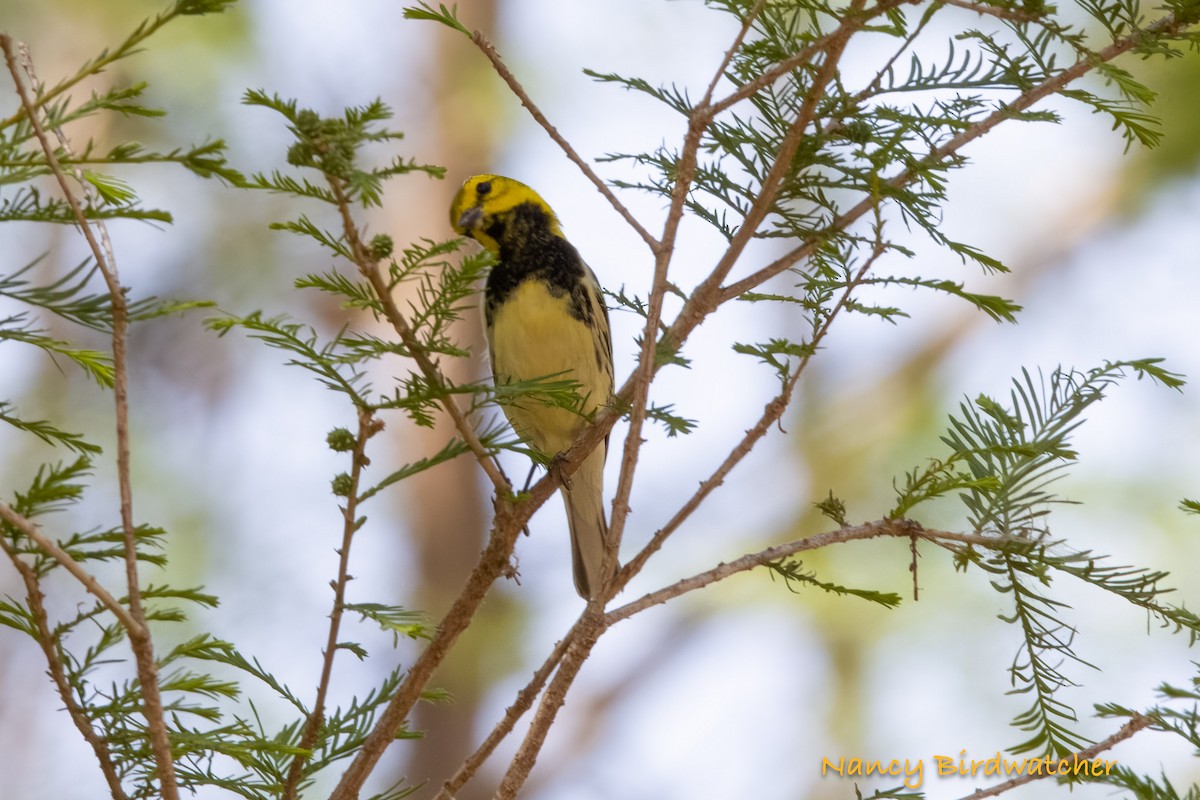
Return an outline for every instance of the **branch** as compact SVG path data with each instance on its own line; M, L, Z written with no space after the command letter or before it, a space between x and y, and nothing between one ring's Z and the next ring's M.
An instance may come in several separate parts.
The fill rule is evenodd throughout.
M349 556L353 537L360 525L357 512L360 479L363 467L368 463L365 454L366 442L383 427L370 410L358 409L358 432L352 452L351 479L346 505L342 510L344 520L341 546L338 550L339 560L337 577L334 582L335 597L330 619L326 646L323 652L323 661L314 704L307 720L298 747L308 753L296 755L288 772L283 794L284 800L295 800L303 773L304 764L310 757L325 719L325 706L335 656L338 649L340 625L345 609L345 592L351 577L349 573Z
M622 569L615 582L617 589L623 588L644 566L651 555L659 550L669 536L698 509L702 503L726 478L743 458L751 452L758 442L782 417L790 403L794 390L812 357L827 334L834 320L847 305L854 290L858 288L876 261L886 250L879 225L875 248L846 286L840 297L814 333L808 349L790 376L784 381L780 393L767 403L760 418L744 435L713 473L701 483L698 489L676 513Z
M0 34L0 44L22 105L52 171L90 248L110 294L112 314L112 340L117 450L117 463L126 578L128 586L129 614L119 617L126 626L134 655L144 703L150 743L154 754L163 800L178 800L178 790L169 737L165 723L152 640L147 627L138 577L136 542L136 527L133 521L128 409L127 339L128 313L124 290L120 283L108 238L102 223L97 224L106 245L102 247L85 217L82 207L60 164L38 116L36 105L25 87L17 62L15 42L6 34ZM124 622L129 616L137 624L130 626Z
M3 502L0 502L0 519L17 529L36 544L41 550L54 559L82 584L85 589L99 600L121 623L128 631L142 626L119 601L100 584L80 563L76 561L52 539L41 532L37 526Z
M507 495L512 490L509 482L479 439L469 420L446 389L449 380L429 358L408 321L400 311L382 274L379 260L372 256L362 241L350 211L350 201L339 179L331 175L326 175L343 222L343 231L356 264L371 284L388 321L399 336L421 371L432 386L442 391L441 404L461 436L492 483L498 495Z
M674 253L677 233L684 214L685 202L695 176L703 133L712 118L707 110L718 82L750 29L766 0L759 0L747 15L731 46L726 52L697 109L691 114L676 174L670 206L661 241L663 246L656 252L655 267L647 308L637 369L625 386L632 389L628 401L630 409L629 429L624 440L621 469L610 515L609 534L611 538L609 552L613 565L605 564L601 574L610 575L610 566L615 566L626 520L630 509L629 502L640 451L650 383L656 373L660 324L664 299L669 286L668 271ZM617 592L615 586L609 597Z
M571 161L577 165L584 174L596 187L616 211L638 234L653 253L658 253L661 245L638 221L627 208L623 205L607 185L547 119L504 63L494 46L480 31L475 31L471 36L471 40L484 54L489 60L498 74L505 82L538 123L564 152Z
M686 593L699 589L731 576L798 553L844 542L856 541L887 536L911 536L917 526L906 520L882 520L811 536L745 555L730 562L723 562L715 567L648 594L609 612L605 619L606 625L612 625L649 608L666 602Z
M822 46L825 56L812 85L806 93L795 118L784 135L769 172L763 179L758 193L730 242L729 246L709 275L694 290L663 338L674 349L681 347L686 337L726 300L720 286L734 266L770 212L787 175L793 167L792 162L809 126L815 117L817 106L830 82L837 76L840 58L851 36L868 22L869 16L862 13L865 0L852 0L851 6L835 31L828 36Z
M361 788L417 702L433 674L459 636L469 625L492 583L509 569L509 560L516 540L537 505L532 498L523 497L515 501L497 495L492 533L479 560L426 648L414 663L330 796L330 800L355 800Z
M512 705L507 708L505 714L485 740L463 763L455 774L445 782L434 800L453 800L457 792L470 781L480 766L494 751L499 744L511 733L517 722L532 706L534 701L540 693L576 636L579 626L578 620L564 637L560 640L526 685L517 694Z
M1076 764L1093 759L1099 755L1151 725L1153 721L1150 717L1140 714L1136 714L1115 733L1107 738L1074 754L1069 760ZM978 800L999 795L1024 784L1047 777L1051 773L1043 772L1030 772L987 789L977 791L961 799L963 800Z
M14 552L1 536L0 546L11 560L24 582L31 615L37 630L36 638L46 659L49 673L69 715L82 736L92 748L114 800L129 800L123 789L106 740L93 729L90 719L78 702L66 676L62 660L56 647L56 639L50 628L37 573ZM0 513L8 508L0 505Z
M535 763L549 730L565 701L566 695L586 660L590 655L599 638L608 626L597 603L592 601L573 629L577 634L568 645L562 661L544 694L524 739L508 768L495 795L495 800L513 800L524 784Z
M888 188L901 188L917 180L922 173L957 155L959 150L989 132L1006 119L1025 111L1041 100L1058 93L1102 63L1106 63L1134 48L1148 36L1174 34L1192 26L1194 22L1168 14L1147 26L1119 39L1104 49L1081 57L1071 66L1026 92L952 138L943 145L933 148L912 167L883 182ZM754 288L813 254L820 245L818 239L811 239L777 260L734 283L720 289L718 296L719 304L733 299ZM862 200L849 210L832 221L823 235L827 236L846 229L880 203L877 191ZM672 329L681 328L676 335L683 338L700 323L684 318L682 312Z

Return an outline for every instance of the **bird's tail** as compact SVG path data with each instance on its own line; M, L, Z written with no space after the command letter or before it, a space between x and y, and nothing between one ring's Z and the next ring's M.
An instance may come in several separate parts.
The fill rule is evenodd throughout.
M562 488L570 530L574 579L577 592L585 599L590 599L605 582L608 576L601 573L603 560L609 545L608 526L603 505L603 471L605 459L605 447L597 446L569 479L569 487Z

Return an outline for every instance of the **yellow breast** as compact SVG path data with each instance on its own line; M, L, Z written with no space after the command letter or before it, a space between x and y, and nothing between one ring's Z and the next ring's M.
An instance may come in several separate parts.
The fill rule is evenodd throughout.
M488 335L495 378L498 384L554 376L579 382L582 401L579 413L546 405L534 397L505 406L505 412L517 432L549 456L566 448L586 421L583 417L608 401L610 392L609 379L597 362L595 337L590 329L570 313L568 296L555 297L542 281L531 279L520 284L494 312Z

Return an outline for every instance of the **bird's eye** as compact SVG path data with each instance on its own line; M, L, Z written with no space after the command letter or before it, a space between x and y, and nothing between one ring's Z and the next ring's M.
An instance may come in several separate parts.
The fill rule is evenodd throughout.
M481 197L486 195L491 192L492 187L491 182L487 181L477 184L477 196Z

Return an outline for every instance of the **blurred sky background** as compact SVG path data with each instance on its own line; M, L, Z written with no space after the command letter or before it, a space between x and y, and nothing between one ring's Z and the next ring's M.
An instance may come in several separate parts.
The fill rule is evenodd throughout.
M1125 147L1107 120L1058 100L1066 125L1005 125L967 150L973 164L954 174L942 228L1012 266L1013 274L988 278L893 224L889 232L918 250L913 263L881 263L880 270L942 275L1023 303L1019 326L996 324L951 298L901 293L891 298L913 315L893 326L867 317L840 319L785 420L661 552L627 592L628 599L723 560L830 527L811 507L831 490L847 501L851 522L876 519L890 507L892 478L946 451L937 438L962 399L986 392L1004 398L1020 369L1093 368L1108 360L1162 355L1170 369L1200 379L1197 236L1200 67L1193 56L1170 64L1126 62L1162 93L1168 143L1157 152ZM852 799L853 781L820 776L821 757L923 758L931 800L967 795L980 781L931 777L932 754L985 758L1023 738L1007 723L1029 700L1004 695L1019 633L995 617L1010 610L979 573L955 574L945 553L923 547L920 602L912 603L907 542L844 545L804 559L824 580L900 593L906 600L896 611L807 591L795 595L762 572L738 577L621 624L605 637L580 677L537 765L525 796L559 800L722 797ZM283 312L332 332L346 320L335 304L290 286L296 277L330 267L327 254L266 224L319 209L230 189L172 168L122 171L148 205L171 211L173 226L111 225L124 282L137 294L216 300L220 309L138 324L132 336L136 517L170 530L170 571L143 580L208 587L222 605L164 633L158 650L207 628L256 657L306 699L317 681L341 523L328 481L345 466L323 443L331 427L353 424L352 410L276 352L237 333L219 339L201 325L213 313ZM432 24L401 20L402 3L244 0L225 15L178 21L104 78L119 83L149 80L148 103L169 111L164 120L118 119L73 135L110 143L133 137L159 149L224 137L233 166L246 172L284 168L289 134L274 113L239 103L246 88L263 88L330 115L380 96L394 108L400 155L449 167L443 183L416 176L396 180L369 225L401 242L450 236L444 210L460 180L480 170L509 174L539 189L606 287L644 293L652 265L647 250L512 97L469 42ZM463 1L459 18L489 35L534 99L585 159L679 142L683 122L645 97L589 80L583 67L703 90L736 29L733 19L692 0ZM1200 408L1194 388L1181 393L1129 379L1092 410L1075 440L1082 459L1056 487L1079 504L1056 509L1054 534L1122 563L1172 571L1173 601L1200 607L1200 521L1178 510L1180 498L1200 496ZM582 607L571 587L562 505L552 499L517 545L522 584L497 586L482 619L438 678L458 699L418 719L430 740L393 746L369 789L401 774L436 785L480 741ZM775 376L727 344L801 334L797 320L775 309L735 303L688 341L693 371L666 370L651 396L701 423L694 435L670 441L654 430L645 449L623 552L632 554L718 464L775 391ZM472 562L490 509L477 473L465 459L366 507L370 521L354 542L352 598L442 610ZM0 797L84 800L105 795L102 778L52 690L35 644L6 628L0 634ZM1081 687L1064 693L1096 740L1118 725L1090 719L1092 702L1151 705L1158 682L1187 683L1198 654L1122 602L1059 580L1081 656L1101 669L1066 665ZM42 80L53 83L160 7L154 2L100 4L79 0L0 0L0 28L29 44ZM111 397L41 354L9 344L0 351L0 396L111 447ZM57 275L85 258L84 242L70 229L0 228L0 270L11 272L46 251L41 275ZM1200 764L1179 739L1145 732L1107 756L1183 785L1200 779ZM343 654L336 667L334 702L345 702L396 662L388 637L356 624L342 637L365 642L373 656L361 664ZM113 469L102 464L84 504L44 522L53 531L117 524ZM0 491L7 498L55 453L0 429ZM698 223L685 225L674 281L688 287L713 263L722 241ZM429 453L436 440L393 417L374 474ZM618 383L633 365L635 318L613 311ZM626 191L620 198L655 232L664 218L660 201ZM918 517L926 524L961 529L961 507L946 502ZM1040 782L1008 796L1043 799L1066 791ZM281 724L284 709L253 689L266 721ZM79 597L66 582L52 599L67 614ZM0 593L21 594L18 576L0 566ZM624 165L600 165L604 178L631 177ZM1109 797L1108 788L1081 786L1076 797ZM977 24L966 11L946 13L946 23ZM609 458L609 498L620 459ZM491 790L496 773L485 772L477 789ZM863 781L864 792L897 783ZM502 769L506 747L487 766Z

